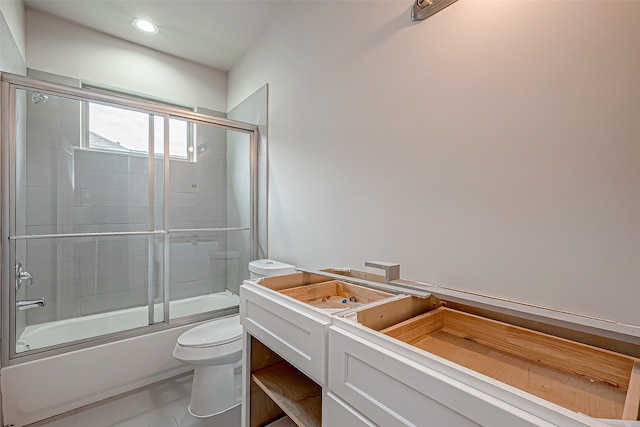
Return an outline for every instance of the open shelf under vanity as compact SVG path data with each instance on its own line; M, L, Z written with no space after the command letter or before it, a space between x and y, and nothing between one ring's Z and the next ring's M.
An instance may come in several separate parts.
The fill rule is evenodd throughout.
M322 387L316 383L255 338L251 337L251 364L250 368L251 378L250 423L251 427L296 425L300 427L321 427L322 399Z

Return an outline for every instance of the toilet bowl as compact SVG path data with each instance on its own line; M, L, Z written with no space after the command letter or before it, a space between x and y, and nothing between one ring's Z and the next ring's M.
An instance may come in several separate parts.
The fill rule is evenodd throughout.
M207 418L207 426L232 427L240 426L241 418L242 385L243 332L238 315L211 321L188 330L179 337L173 352L174 357L181 362L195 366L189 409L190 414L199 418ZM271 260L257 260L249 263L250 277L271 277L295 272L295 266Z
M240 425L240 408L242 397L241 373L243 348L242 329L239 320L240 316L236 315L211 321L188 330L179 337L173 352L175 358L183 363L195 366L189 411L194 417L224 417L226 426ZM230 416L235 421L230 421Z

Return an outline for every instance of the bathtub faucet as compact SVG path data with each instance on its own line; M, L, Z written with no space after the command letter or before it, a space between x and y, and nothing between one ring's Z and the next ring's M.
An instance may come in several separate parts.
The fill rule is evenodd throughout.
M26 280L30 286L33 286L33 276L28 272L24 270L22 264L18 261L15 266L15 277L16 285L15 283L16 291L20 289L24 280Z
M31 300L20 300L16 301L16 305L19 311L35 308L38 307L42 307L46 306L46 303L43 297L39 299Z

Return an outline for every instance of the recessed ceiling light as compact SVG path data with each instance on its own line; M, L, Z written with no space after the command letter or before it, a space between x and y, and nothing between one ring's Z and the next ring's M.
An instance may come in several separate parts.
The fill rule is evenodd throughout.
M159 30L157 26L153 23L147 20L139 18L137 18L132 20L132 25L137 29L143 32L150 34L155 34L159 32Z

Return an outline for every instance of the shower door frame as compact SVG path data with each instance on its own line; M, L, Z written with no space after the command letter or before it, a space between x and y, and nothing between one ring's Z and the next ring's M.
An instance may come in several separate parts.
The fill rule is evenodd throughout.
M169 241L171 233L198 232L223 232L245 230L244 228L169 229L169 118L185 120L191 123L215 127L248 134L250 138L250 260L256 259L258 251L258 195L257 183L258 125L213 116L133 98L93 91L88 89L72 87L8 73L0 73L0 133L2 145L0 152L1 177L0 198L2 202L1 221L2 291L0 341L2 345L2 367L141 335L238 312L238 307L172 319L169 315L170 292ZM164 180L164 214L162 230L156 230L152 220L154 206L150 206L149 231L93 233L56 234L32 236L11 236L16 218L15 194L16 152L16 93L18 89L29 91L42 91L49 94L83 102L96 101L119 107L123 107L164 118L164 152L163 156ZM11 240L53 238L110 237L108 236L164 236L163 321L156 323L153 318L153 282L151 278L147 282L149 297L149 324L141 327L29 351L16 354L16 289L11 284L12 264L15 260ZM154 190L153 166L156 150L149 150L148 192ZM151 146L154 137L152 132L149 136ZM151 259L151 252L146 255Z

